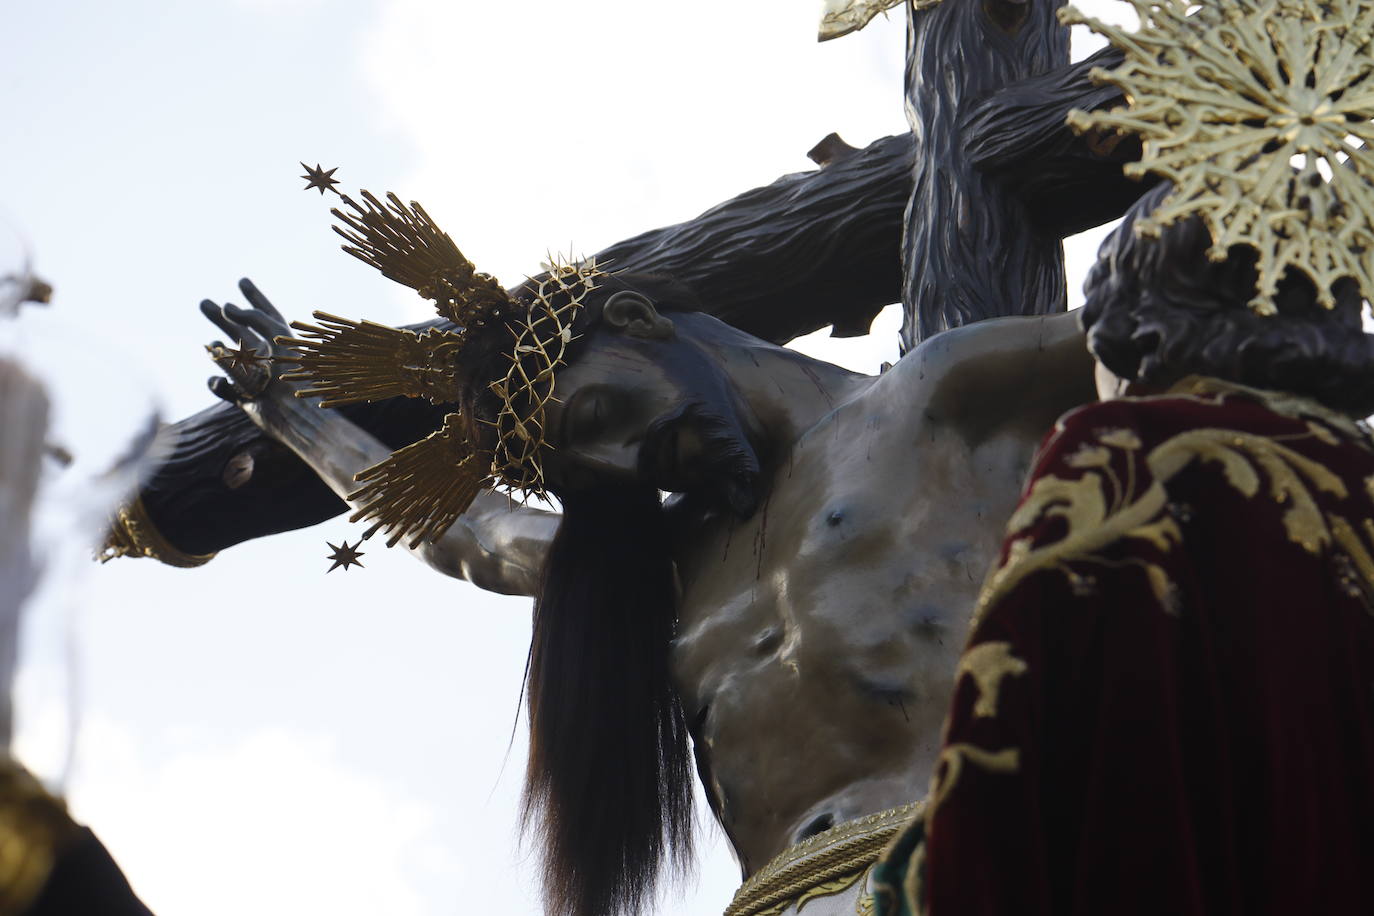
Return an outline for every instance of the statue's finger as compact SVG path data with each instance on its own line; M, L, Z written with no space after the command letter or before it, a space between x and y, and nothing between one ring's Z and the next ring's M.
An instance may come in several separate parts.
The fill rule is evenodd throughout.
M283 324L287 324L285 318L249 278L242 278L238 284L240 290L250 304L256 309L265 313Z
M269 316L257 311L251 311L229 304L224 307L225 315L231 320L256 334L265 346L283 330L281 323Z
M233 375L237 368L231 357L231 352L218 341L214 341L206 347L207 352L215 365L227 374Z
M242 398L238 390L231 381L223 376L213 376L207 380L208 389L217 397L235 405L241 403Z
M228 321L223 314L219 305L207 299L201 301L199 307L202 314L224 333L234 339L238 339L238 328Z
M272 340L272 319L255 320L261 317L259 313L246 310L228 303L224 308L224 315L236 328L236 335L241 344L254 350L261 356L271 356L274 351ZM260 331L260 326L267 332Z

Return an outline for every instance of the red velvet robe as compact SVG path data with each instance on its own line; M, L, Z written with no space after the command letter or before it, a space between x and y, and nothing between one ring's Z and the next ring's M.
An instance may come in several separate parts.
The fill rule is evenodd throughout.
M958 916L1374 914L1374 448L1366 429L1308 402L1194 377L1162 397L1109 401L1068 413L1046 439L976 612L924 818L896 840L874 873L878 912Z

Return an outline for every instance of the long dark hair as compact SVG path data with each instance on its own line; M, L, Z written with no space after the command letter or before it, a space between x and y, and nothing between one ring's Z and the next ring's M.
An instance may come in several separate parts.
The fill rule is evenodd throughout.
M1374 410L1374 336L1362 333L1362 299L1357 285L1347 277L1334 284L1335 307L1329 310L1318 304L1314 283L1304 274L1290 269L1279 282L1275 297L1277 316L1259 316L1245 305L1256 292L1256 252L1247 246L1234 246L1224 261L1214 262L1206 256L1212 240L1197 217L1164 228L1158 238L1141 237L1134 228L1173 188L1165 182L1144 195L1102 246L1087 279L1081 319L1092 354L1117 376L1156 386L1168 385L1189 374L1206 374L1253 387L1288 391L1362 417Z
M681 869L691 864L692 778L686 723L670 681L669 652L675 624L676 588L666 526L657 491L653 487L621 484L561 494L563 518L546 560L542 590L536 602L526 685L531 742L523 804L524 823L542 841L544 898L547 911L558 916L598 916L636 912L651 900L665 858Z

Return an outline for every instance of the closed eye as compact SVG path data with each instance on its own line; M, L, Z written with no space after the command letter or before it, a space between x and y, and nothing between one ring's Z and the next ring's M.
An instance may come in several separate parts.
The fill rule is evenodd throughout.
M599 436L609 428L617 414L616 401L611 392L598 388L584 390L576 395L568 407L564 432L568 443L583 441Z

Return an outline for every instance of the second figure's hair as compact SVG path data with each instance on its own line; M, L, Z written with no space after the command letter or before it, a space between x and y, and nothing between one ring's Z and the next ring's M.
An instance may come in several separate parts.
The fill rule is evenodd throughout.
M1144 194L1104 243L1086 281L1081 319L1093 355L1119 377L1153 385L1166 385L1190 374L1208 375L1253 387L1286 391L1311 398L1333 408L1362 416L1374 411L1374 338L1362 332L1362 300L1355 282L1343 279L1335 286L1336 306L1330 311L1319 305L1309 277L1291 269L1280 282L1275 299L1278 315L1261 317L1246 306L1256 292L1256 252L1245 246L1234 246L1225 261L1213 262L1205 255L1212 242L1204 225L1196 218L1166 227L1158 238L1143 238L1135 232L1136 221L1157 207L1173 186L1165 183Z

